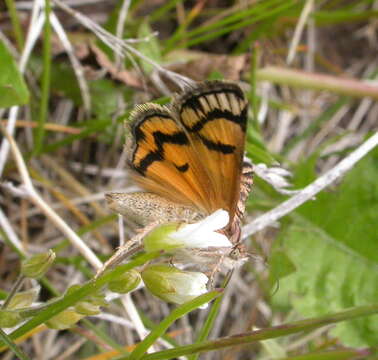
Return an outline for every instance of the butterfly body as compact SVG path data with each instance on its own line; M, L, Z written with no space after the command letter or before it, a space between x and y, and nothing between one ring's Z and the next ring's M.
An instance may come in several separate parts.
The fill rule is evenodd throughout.
M131 115L130 127L131 135L125 146L128 154L128 164L134 179L147 193L109 195L107 199L115 211L138 218L143 225L151 221L172 222L195 222L219 209L228 210L230 221L223 231L235 245L235 249L239 247L241 221L244 211L244 204L252 182L250 166L243 164L244 147L248 104L239 86L233 83L222 81L210 81L195 85L174 99L171 107L150 104L138 105Z
M152 222L159 223L194 223L204 218L205 214L200 212L192 206L183 205L153 193L147 192L136 192L134 193L112 193L106 194L107 203L109 208L114 211L135 221L141 225L147 225Z

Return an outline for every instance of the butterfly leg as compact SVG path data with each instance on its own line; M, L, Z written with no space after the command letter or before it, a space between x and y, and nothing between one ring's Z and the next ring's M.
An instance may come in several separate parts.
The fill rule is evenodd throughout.
M140 230L139 232L123 245L118 248L115 254L108 259L104 264L102 268L97 271L95 278L96 278L103 274L107 270L117 265L130 256L139 251L143 249L141 242L145 236L159 225L162 224L159 221L153 222Z
M222 254L219 258L219 259L215 264L209 276L209 281L211 289L212 288L214 288L214 283L215 275L221 270L221 266L225 258L226 254Z

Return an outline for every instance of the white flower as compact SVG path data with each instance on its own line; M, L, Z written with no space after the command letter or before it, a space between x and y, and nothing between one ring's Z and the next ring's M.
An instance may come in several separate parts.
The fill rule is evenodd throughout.
M207 217L205 219L193 224L165 224L154 230L143 239L144 245L146 251L166 250L174 249L191 248L224 247L232 247L232 244L225 235L215 231L225 227L229 221L229 216L227 211L220 209Z
M172 266L157 264L147 267L142 273L142 277L146 286L151 293L165 301L174 303L181 304L207 292L206 285L208 281L208 277L204 274L200 272L192 272L180 270Z

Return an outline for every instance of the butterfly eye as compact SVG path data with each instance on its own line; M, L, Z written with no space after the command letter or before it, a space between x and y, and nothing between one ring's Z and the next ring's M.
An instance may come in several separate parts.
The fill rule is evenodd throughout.
M229 255L230 258L234 260L238 260L240 257L240 250L236 247L234 247L231 251Z

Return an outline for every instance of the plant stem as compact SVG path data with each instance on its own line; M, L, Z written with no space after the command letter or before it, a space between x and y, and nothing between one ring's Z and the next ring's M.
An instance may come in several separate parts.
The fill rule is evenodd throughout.
M8 347L8 348L12 350L13 352L17 357L17 359L24 360L30 360L28 356L26 356L22 350L16 345L2 329L0 329L0 338Z
M358 97L370 97L376 100L378 99L378 87L370 85L368 83L361 80L348 78L343 78L322 74L307 72L299 70L295 70L282 67L267 66L256 71L257 80L262 81L269 81L275 83L288 85L307 89L328 91L343 95Z
M18 277L11 290L3 304L1 308L2 309L6 309L10 302L21 286L25 278L25 276L20 274Z
M45 132L45 124L48 112L48 107L50 87L51 65L51 30L50 17L51 9L50 0L45 0L45 10L46 18L44 26L43 56L43 71L41 89L41 98L39 116L38 121L38 125L35 138L35 148L33 152L34 155L40 153L43 144L43 140Z
M24 45L24 38L20 21L15 5L14 0L5 0L6 5L8 9L9 14L12 24L13 30L17 44L17 46L20 51L23 49Z

